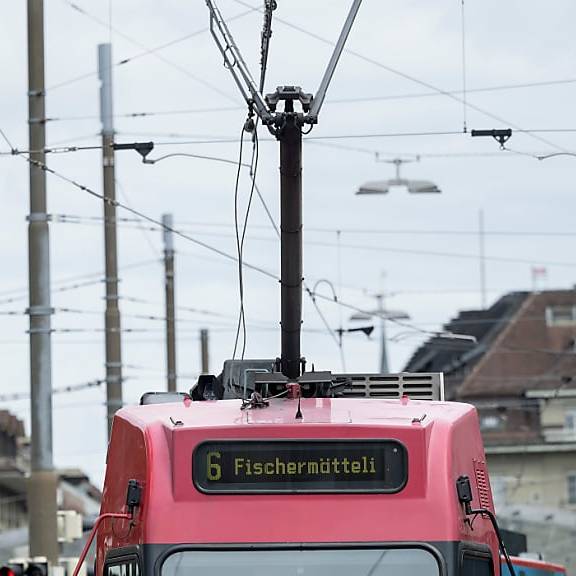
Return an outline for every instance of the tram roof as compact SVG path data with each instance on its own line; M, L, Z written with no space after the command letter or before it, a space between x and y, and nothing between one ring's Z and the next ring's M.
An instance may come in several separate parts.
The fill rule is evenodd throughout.
M298 426L305 424L318 424L411 427L416 424L426 426L434 422L452 423L474 410L473 406L462 403L398 399L302 398L301 403L302 419L296 418L298 400L278 399L271 400L269 406L262 408L241 409L242 400L225 400L198 402L185 401L173 403L125 407L117 414L139 427L146 428L155 424L163 424L172 428L185 429L239 427L259 425Z

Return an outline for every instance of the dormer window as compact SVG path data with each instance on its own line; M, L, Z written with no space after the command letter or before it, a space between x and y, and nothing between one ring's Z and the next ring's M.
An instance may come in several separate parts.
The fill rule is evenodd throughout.
M546 307L546 321L547 325L552 327L563 326L576 326L576 306L570 305L554 305Z

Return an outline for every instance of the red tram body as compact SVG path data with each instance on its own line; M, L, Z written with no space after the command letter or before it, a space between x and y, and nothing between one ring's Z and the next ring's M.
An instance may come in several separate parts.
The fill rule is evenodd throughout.
M341 573L400 576L500 575L500 560L497 535L487 517L478 514L472 522L458 498L456 480L464 475L470 478L474 504L494 511L476 410L471 405L435 401L329 398L303 398L300 407L302 418L296 417L299 400L276 399L263 409L242 410L240 400L169 403L125 408L116 413L109 450L101 513L125 511L127 484L134 480L142 487L142 497L132 519L106 519L100 528L97 541L96 576L179 576L200 571L211 576L220 574L331 575ZM382 448L387 453L381 476L375 480L369 476L377 468L369 455ZM297 566L289 566L293 550L306 551ZM377 569L377 562L390 562L388 568ZM333 479L327 483L323 480L327 473ZM241 568L247 559L250 569Z

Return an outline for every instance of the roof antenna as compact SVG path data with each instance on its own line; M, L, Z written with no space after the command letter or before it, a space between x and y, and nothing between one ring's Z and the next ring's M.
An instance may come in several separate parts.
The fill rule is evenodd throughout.
M298 405L296 414L294 419L302 419L303 417L301 409L301 405L302 389L300 383L291 383L286 383L286 391L288 399L298 399Z
M295 417L295 419L300 420L298 419L303 419L303 415L301 409L301 393L298 397L298 404L297 411Z

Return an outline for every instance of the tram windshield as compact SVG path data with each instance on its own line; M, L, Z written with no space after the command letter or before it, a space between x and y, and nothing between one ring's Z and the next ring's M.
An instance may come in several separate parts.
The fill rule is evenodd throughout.
M162 567L162 576L188 576L192 575L213 576L288 576L441 576L438 561L430 551L421 548L339 549L310 549L263 550L197 551L192 550L174 553L167 558Z

